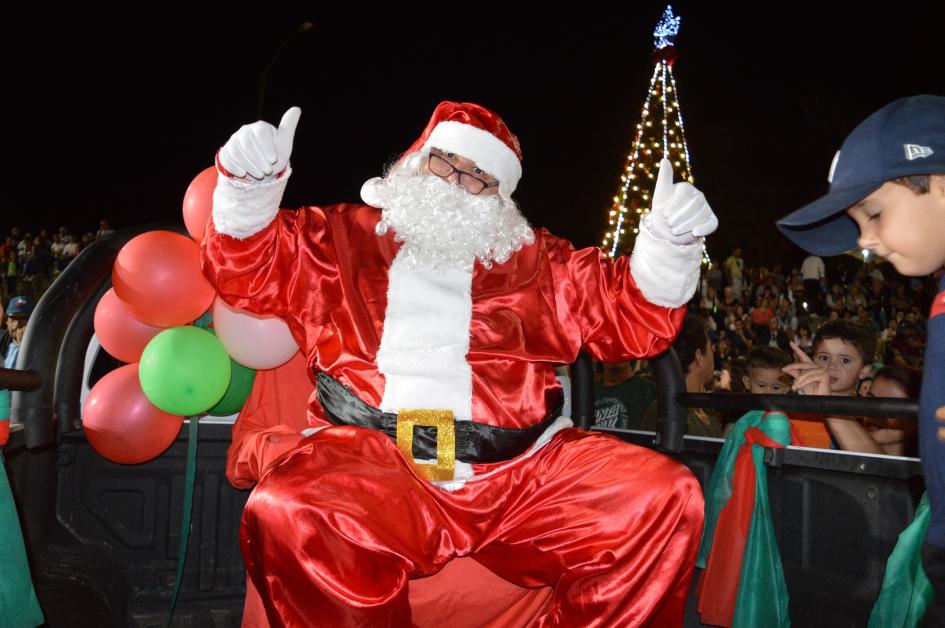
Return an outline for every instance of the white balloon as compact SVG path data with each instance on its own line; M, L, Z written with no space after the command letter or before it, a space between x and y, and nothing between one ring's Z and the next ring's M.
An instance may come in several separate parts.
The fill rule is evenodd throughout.
M217 296L213 308L213 326L217 336L233 359L243 365L258 370L267 370L283 365L300 350L287 325L282 319L275 317L260 317L240 309L232 307Z

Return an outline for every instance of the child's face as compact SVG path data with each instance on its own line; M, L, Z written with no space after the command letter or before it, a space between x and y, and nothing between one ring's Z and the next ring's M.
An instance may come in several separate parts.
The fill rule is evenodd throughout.
M869 376L870 372L870 365L865 365L859 350L853 345L845 342L839 338L821 339L815 347L813 361L826 367L830 376L830 387L833 394L841 395L850 394L856 390L859 380Z
M847 214L857 223L860 231L858 245L888 259L900 274L911 276L920 276L932 273L945 265L945 177L933 174L930 178L930 191L925 194L917 194L905 186L888 181L863 200L847 210Z
M744 382L745 386L751 394L789 394L791 377L776 368L756 367L748 369L748 374L744 376Z

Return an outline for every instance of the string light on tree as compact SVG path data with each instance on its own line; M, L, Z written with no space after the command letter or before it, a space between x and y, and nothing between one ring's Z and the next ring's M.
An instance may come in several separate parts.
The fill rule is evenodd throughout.
M654 68L633 141L613 204L608 210L609 229L603 237L602 247L611 257L631 251L640 220L650 206L650 196L661 159L665 156L673 163L676 181L684 180L694 183L690 163L690 158L673 69L676 58L674 39L678 33L681 18L674 14L671 6L667 6L653 33L654 41ZM704 253L704 262L709 260Z

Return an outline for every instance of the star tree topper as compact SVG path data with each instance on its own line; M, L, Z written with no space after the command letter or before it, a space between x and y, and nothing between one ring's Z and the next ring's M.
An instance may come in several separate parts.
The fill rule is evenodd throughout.
M682 19L674 14L671 5L667 5L662 17L658 23L653 33L654 39L654 44L656 49L661 49L674 45L673 38L678 34L681 20Z

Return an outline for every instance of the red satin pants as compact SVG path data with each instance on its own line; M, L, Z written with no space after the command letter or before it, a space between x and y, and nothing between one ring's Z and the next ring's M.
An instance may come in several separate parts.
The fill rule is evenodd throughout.
M388 436L362 428L331 427L310 437L272 466L251 494L242 518L241 543L248 572L261 596L271 626L411 626L407 589L410 579L434 574L454 557L468 555L507 580L525 587L554 586L554 597L539 626L680 626L703 523L703 496L696 480L684 466L657 452L628 444L610 436L566 428L534 455L486 479L470 482L457 492L442 491L417 475ZM477 474L499 465L476 465Z

